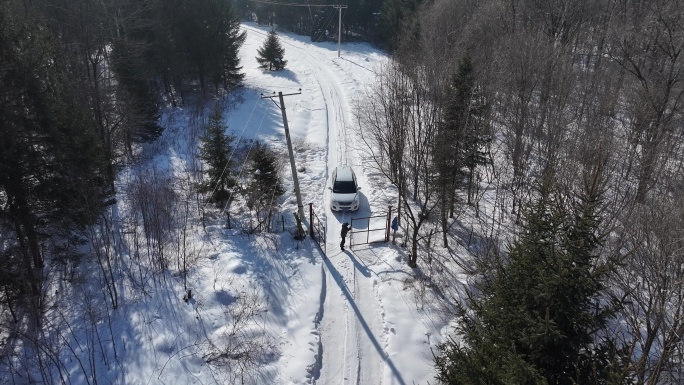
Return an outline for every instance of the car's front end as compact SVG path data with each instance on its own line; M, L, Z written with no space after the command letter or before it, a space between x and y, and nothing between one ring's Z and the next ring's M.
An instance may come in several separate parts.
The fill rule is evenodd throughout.
M343 194L333 193L331 197L330 206L332 211L357 211L359 208L359 193L351 194Z

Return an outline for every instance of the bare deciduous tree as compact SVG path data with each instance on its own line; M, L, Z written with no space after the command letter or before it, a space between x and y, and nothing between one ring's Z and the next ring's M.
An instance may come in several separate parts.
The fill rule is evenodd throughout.
M665 0L652 2L626 1L623 7L615 7L611 27L610 46L608 50L611 59L621 67L627 75L624 95L626 102L625 114L627 118L628 138L630 146L630 167L635 162L637 186L636 197L637 201L644 202L649 191L658 191L662 184L657 183L660 174L667 165L669 159L676 155L681 145L681 125L684 106L684 60L682 54L684 50L684 14L678 1Z
M359 105L356 112L362 138L366 146L368 156L378 170L397 186L399 198L398 208L403 226L408 229L411 244L409 263L410 267L416 267L418 247L421 236L421 229L437 206L436 192L432 185L433 179L433 164L431 156L431 150L437 127L441 118L441 110L430 97L431 90L426 86L426 73L420 65L410 68L395 63L390 63L378 76L374 85L368 89L363 104Z
M614 289L617 296L626 298L623 313L625 338L633 347L631 371L635 374L636 384L672 384L681 382L681 377L671 377L679 372L682 362L682 337L684 333L684 238L684 216L681 209L684 202L680 197L675 199L661 198L661 203L650 207L636 206L619 233L620 238L624 240L623 247L626 252L623 263L615 276Z

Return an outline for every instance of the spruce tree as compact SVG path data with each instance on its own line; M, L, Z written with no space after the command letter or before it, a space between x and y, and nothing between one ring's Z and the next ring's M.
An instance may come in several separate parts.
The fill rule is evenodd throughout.
M443 220L446 220L447 213L451 213L456 200L455 190L462 186L465 162L464 155L464 133L468 118L468 108L472 85L472 67L463 67L463 61L452 78L446 94L446 102L442 124L439 126L433 150L433 154L436 170L437 184L440 188L440 200L443 206L442 211Z
M248 189L249 196L248 199L248 204L251 208L259 205L262 206L270 205L278 197L284 193L279 173L276 155L267 147L257 141L253 150L250 161L250 170L252 174Z
M446 91L443 119L438 129L433 148L433 155L435 170L435 184L438 188L439 195L441 223L444 245L447 245L448 218L453 217L454 207L457 201L456 191L463 188L467 189L468 204L472 204L472 198L475 182L475 171L478 166L486 163L487 159L482 148L485 142L488 123L486 119L487 105L480 89L476 84L473 65L467 54L460 61L456 70Z
M118 84L120 88L119 93L122 97L122 103L126 103L128 107L127 113L132 116L135 126L129 134L131 139L135 141L149 142L157 139L164 129L157 124L160 116L157 100L158 96L154 84L154 73L149 69L148 62L144 56L147 52L142 49L144 42L121 39L117 39L112 46L112 67L117 76Z
M408 33L406 32L415 26L414 23L416 12L423 0L385 0L382 4L382 9L379 24L379 29L381 32L381 39L390 51L394 51L400 46L402 34Z
M522 235L510 248L507 261L481 280L478 288L469 293L467 308L461 309L459 333L464 343L450 340L440 346L436 361L439 381L449 384L608 384L618 357L612 340L601 337L611 316L610 308L602 301L601 294L608 270L602 266L596 251L601 244L595 233L600 221L596 213L598 199L594 195L579 200L571 210L544 194L526 213Z
M206 134L201 139L200 157L207 165L205 172L207 179L200 184L199 189L200 192L210 194L209 201L218 203L225 202L232 198L232 192L236 185L236 183L233 175L235 166L235 162L231 159L231 155L233 148L234 136L226 134L227 127L222 120L222 112L218 104L210 118Z
M263 46L257 50L258 54L256 58L260 65L259 68L266 68L269 70L283 70L287 63L284 59L284 50L281 45L277 33L273 30L271 30Z
M278 164L276 155L267 147L257 141L250 157L250 163L249 168L251 175L246 191L246 195L248 207L256 212L259 224L263 224L268 228L271 220L273 207L277 204L278 198L284 193L278 169Z
M452 97L451 101L455 106L456 113L461 114L458 121L461 125L459 132L459 153L460 163L464 168L463 172L468 193L468 204L472 204L472 197L475 181L475 171L478 166L487 164L489 160L486 153L483 149L489 139L489 122L488 118L489 106L487 100L483 94L482 87L476 83L473 65L469 55L465 55L460 61L452 83Z
M471 192L473 188L475 169L479 166L489 162L482 148L488 139L488 124L487 115L489 107L481 89L476 83L473 65L470 57L466 54L460 61L457 69L452 78L447 94L447 99L444 116L444 124L439 133L442 139L437 143L448 161L447 166L442 172L446 174L452 174L443 177L452 182L452 188L467 187L469 204L471 197Z
M219 59L222 66L218 80L222 81L225 90L230 90L240 86L245 76L240 65L239 51L246 38L246 33L240 30L240 19L234 16L227 23L227 28L225 31L226 37L222 42L222 49Z

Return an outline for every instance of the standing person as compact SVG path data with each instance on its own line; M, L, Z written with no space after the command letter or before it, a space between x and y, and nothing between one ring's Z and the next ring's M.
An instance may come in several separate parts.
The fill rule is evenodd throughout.
M396 235L396 233L398 229L398 217L394 217L391 224L391 228L393 231L393 235L392 240L393 244L395 243Z
M347 234L350 229L349 224L345 222L346 223L343 223L341 231L341 239L340 246L342 251L344 251L345 250L344 245L345 245L345 241Z

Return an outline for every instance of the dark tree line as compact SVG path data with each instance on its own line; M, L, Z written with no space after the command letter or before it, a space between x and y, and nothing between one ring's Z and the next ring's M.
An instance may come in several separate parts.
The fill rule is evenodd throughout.
M118 288L115 257L122 254L113 223L117 219L107 208L116 202L115 180L120 167L135 160L141 143L157 139L163 130L159 119L164 105L184 103L189 95L207 96L227 92L240 85L243 77L237 53L244 39L231 1L143 0L92 1L82 0L0 0L0 304L3 330L12 332L3 336L3 359L13 360L13 354L27 354L43 364L44 352L59 352L39 337L45 313L57 298L46 291L51 282L72 280L77 265L90 262L98 267L111 310L118 307ZM154 259L164 260L164 244L170 242L169 227L177 216L169 214L168 206L177 203L176 194L167 179L157 178L167 186L158 186L155 205L150 206L141 196L139 208L145 229L157 243ZM85 246L89 241L93 249L91 254Z
M346 42L355 41L366 41L374 43L393 51L398 48L403 31L410 30L416 31L415 16L422 0L323 0L312 2L308 7L306 3L294 3L290 6L267 1L235 0L236 8L243 20L255 21L262 25L269 25L291 31L303 35L309 35L312 41L337 41L339 20L338 9L332 5L342 5L347 7L342 9L342 41Z
M273 26L311 37L312 41L337 40L339 19L338 10L331 5L344 5L348 7L342 9L342 41L370 41L382 44L386 34L382 32L385 28L382 18L382 10L386 2L394 3L396 0L348 0L344 1L324 0L312 2L312 6L301 6L304 3L292 3L300 6L292 6L279 5L268 2L237 0L236 7L244 20L256 21L260 24Z
M34 27L41 22L4 1L0 13L0 124L2 140L0 147L0 222L3 239L0 262L2 266L2 305L10 309L16 322L26 313L33 326L40 326L43 307L44 268L48 258L60 256L60 244L69 240L68 232L60 234L65 229L78 229L94 223L112 193L106 160L102 155L103 146L82 94L70 81L68 62L47 30Z

